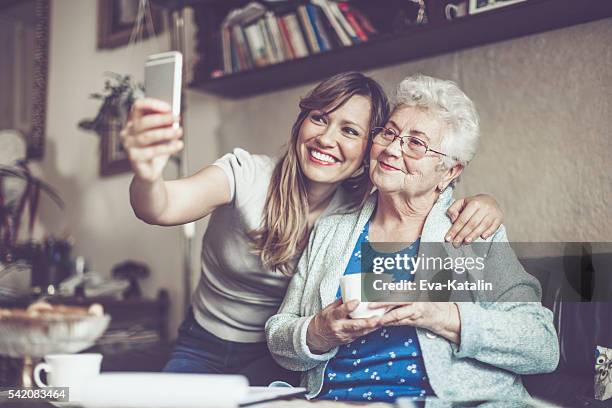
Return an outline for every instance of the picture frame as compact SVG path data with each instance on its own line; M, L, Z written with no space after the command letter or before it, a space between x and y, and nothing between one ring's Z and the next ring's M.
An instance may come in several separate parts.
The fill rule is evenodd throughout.
M471 15L489 11L500 8L519 3L527 1L528 0L469 0L469 14Z
M129 42L133 28L136 22L140 0L98 0L98 34L97 45L98 49L111 49L127 45ZM153 4L153 2L149 2L151 9L151 17L155 35L159 35L163 30L163 17L162 10ZM143 26L141 39L148 38L151 34L146 26Z
M123 147L120 135L121 130L124 124L120 116L109 110L109 112L104 113L102 118L103 124L103 128L100 134L100 177L107 177L131 171L130 163L126 152Z
M44 155L47 103L48 71L50 0L0 0L0 24L2 28L0 35L9 38L13 38L12 50L2 49L3 54L6 58L5 72L10 72L0 83L2 94L0 100L0 107L4 114L1 121L0 130L14 130L22 133L26 143L26 159L31 160L42 159ZM12 15L28 15L32 18L11 18Z

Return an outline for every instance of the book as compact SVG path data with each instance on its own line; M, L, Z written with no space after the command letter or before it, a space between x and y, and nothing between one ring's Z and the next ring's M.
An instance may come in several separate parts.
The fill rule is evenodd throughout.
M297 58L301 57L305 57L309 55L309 52L302 33L299 24L297 17L295 13L289 13L282 17L290 37L291 43L295 52Z
M284 46L285 52L288 56L288 59L292 59L296 58L295 51L291 42L291 37L286 26L283 17L277 17L277 22L279 26L282 35L282 39Z
M316 5L320 7L333 28L342 45L347 46L353 45L349 37L335 17L327 0L311 0L312 4Z
M240 9L235 9L230 11L223 21L221 27L221 37L223 68L224 74L228 74L240 71L240 64L237 50L237 46L234 34L234 25L237 24L237 17L241 11Z
M224 73L238 72L246 69L250 69L254 66L261 66L268 63L268 58L266 53L265 44L261 33L257 26L256 22L264 15L266 8L258 2L251 2L243 7L231 10L223 21L221 28L221 35L223 70Z
M371 35L373 34L377 34L378 32L367 17L359 10L357 8L350 6L350 8L357 20L359 24L365 31Z
M231 74L233 71L232 55L231 32L230 26L227 22L223 22L221 28L222 55L223 67L223 74Z
M232 73L239 72L240 70L240 66L238 53L237 48L236 46L232 46L230 47L231 53L231 59ZM230 38L232 37L233 33L232 34L232 30L230 27Z
M267 53L265 42L264 38L259 25L257 21L247 26L243 27L244 36L245 36L247 44L249 48L250 54L255 65L259 67L267 65L269 63Z
M353 28L356 34L362 42L366 42L369 38L364 30L359 24L356 17L351 8L347 3L337 3L339 9L343 14L348 22Z
M318 39L314 31L315 30L314 25L309 16L305 5L300 5L297 10L299 19L307 38L310 49L313 53L317 53L321 52Z
M324 14L322 10L317 6L313 6L316 11L317 23L320 28L321 37L328 45L330 49L334 49L339 48L344 46L336 34L334 29L329 21Z
M353 43L359 43L362 41L357 35L355 31L344 15L339 8L339 5L335 2L329 2L330 7L333 14L344 30L349 36Z
M275 14L269 11L265 15L265 21L268 32L272 42L277 61L282 62L289 58L288 57L285 52L282 37Z
M306 7L309 18L312 24L316 39L321 50L322 51L328 51L332 49L332 45L326 30L324 26L322 11L318 7L311 4L307 4Z
M257 22L264 41L264 46L266 53L268 63L271 64L277 63L278 61L272 42L272 40L267 29L265 19L261 17Z
M236 44L236 52L238 60L238 71L241 71L253 68L253 62L252 57L250 54L242 28L240 25L234 25L232 31L234 43Z
M263 16L266 12L266 8L262 4L252 1L242 8L235 9L230 12L228 16L228 20L230 24L248 25L254 22Z

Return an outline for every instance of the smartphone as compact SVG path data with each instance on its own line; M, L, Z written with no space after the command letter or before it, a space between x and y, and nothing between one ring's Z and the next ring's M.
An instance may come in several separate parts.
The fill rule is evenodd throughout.
M148 97L158 99L168 103L171 107L173 115L177 117L180 115L181 103L181 93L183 56L175 50L170 52L160 53L149 56L145 64L145 95ZM173 127L178 128L179 124L177 121Z

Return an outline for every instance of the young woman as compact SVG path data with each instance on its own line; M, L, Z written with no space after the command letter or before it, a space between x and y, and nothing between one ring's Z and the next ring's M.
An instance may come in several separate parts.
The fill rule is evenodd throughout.
M245 373L253 385L267 385L271 380L291 377L273 362L266 345L264 327L266 320L276 313L283 299L296 262L308 240L309 233L316 221L326 215L359 208L373 188L363 165L371 144L371 129L384 125L389 113L389 104L380 84L363 74L352 72L337 75L322 82L300 101L300 112L293 126L287 150L279 159L254 155L238 148L188 178L164 182L162 172L170 156L182 149L182 129L173 129L174 119L167 105L160 101L145 99L137 101L122 135L135 174L130 187L131 203L136 215L145 222L158 225L180 225L212 214L202 244L202 275L192 299L192 309L180 328L176 346L164 370L173 372L222 373ZM501 222L501 212L493 199L486 195L458 201L448 214L455 223L446 238L458 244L495 231Z

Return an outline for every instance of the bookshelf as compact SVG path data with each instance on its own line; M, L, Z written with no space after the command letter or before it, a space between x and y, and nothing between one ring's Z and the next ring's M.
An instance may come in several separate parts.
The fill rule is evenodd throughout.
M486 12L471 15L450 21L446 20L443 13L444 0L426 0L428 23L411 27L399 33L381 30L379 35L361 43L299 58L211 78L212 71L219 68L219 58L206 58L211 53L219 54L220 28L223 19L231 9L245 5L249 1L239 0L192 0L198 32L198 52L201 57L194 70L194 80L189 84L190 88L233 99L261 94L319 80L339 72L350 70L367 70L501 41L605 18L612 16L612 0L531 0ZM353 1L365 15L369 15L366 1ZM369 7L383 7L382 0ZM390 7L399 2L387 1Z

